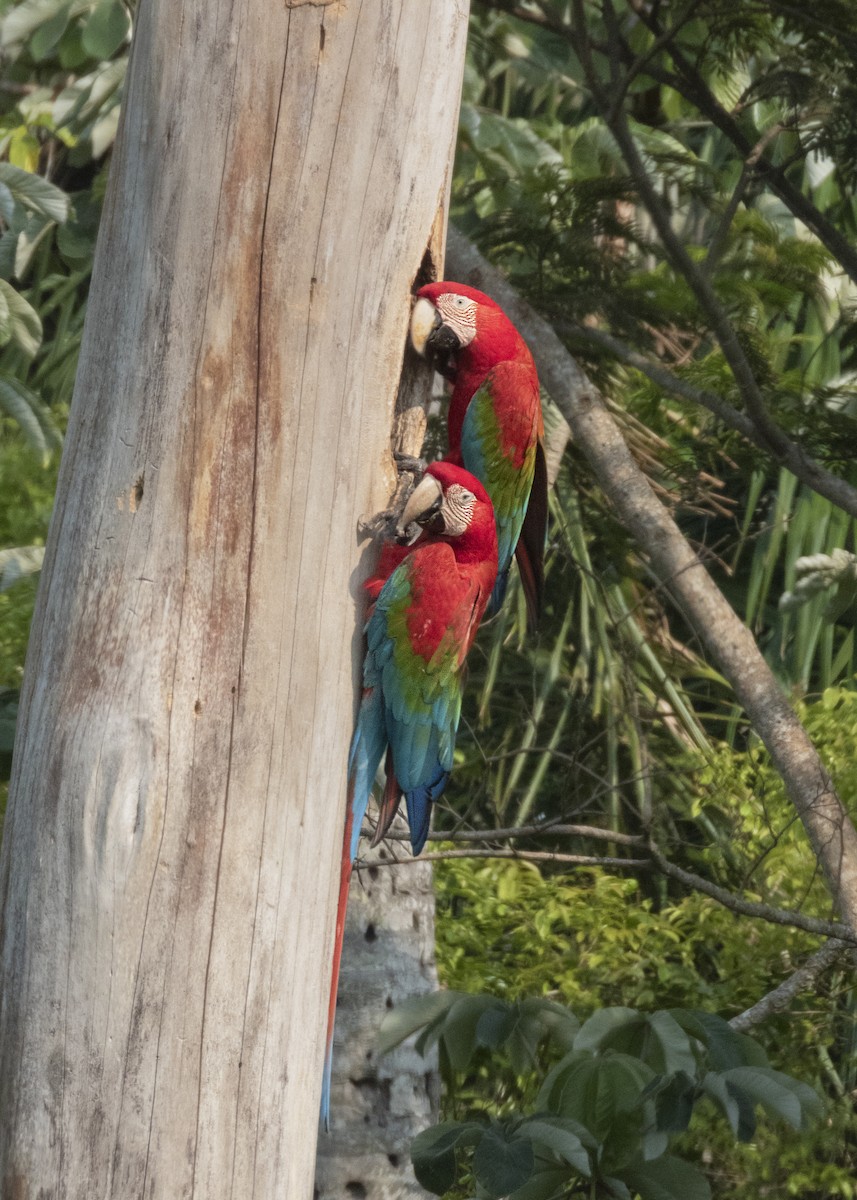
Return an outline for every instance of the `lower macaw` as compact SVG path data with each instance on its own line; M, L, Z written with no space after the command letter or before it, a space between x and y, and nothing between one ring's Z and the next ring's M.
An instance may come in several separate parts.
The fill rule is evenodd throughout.
M342 855L322 1100L322 1120L329 1127L332 1040L348 891L362 825L377 770L385 757L386 782L373 846L385 835L405 795L413 854L420 854L428 835L433 802L442 794L451 771L462 697L463 665L496 582L498 557L494 514L488 494L477 479L455 463L441 462L431 464L407 502L399 524L403 536L411 524L423 527L413 544L384 546L377 575L365 584L372 602L365 628L367 648L363 671L363 693L349 755L346 825Z

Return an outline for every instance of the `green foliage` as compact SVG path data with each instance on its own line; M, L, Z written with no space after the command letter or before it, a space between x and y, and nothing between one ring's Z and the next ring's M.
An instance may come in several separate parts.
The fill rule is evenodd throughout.
M4 356L0 373L0 532L0 781L8 779L18 694L39 569L56 480L56 461L74 381L105 174L94 160L110 148L117 124L130 30L129 8L117 0L29 0L21 4L0 4L0 42L8 87L0 98L0 350Z
M467 1071L474 1057L486 1052L506 1059L517 1083L506 1110L498 1118L476 1105L465 1118L446 1121L420 1134L411 1147L417 1181L435 1195L449 1194L457 1182L473 1186L480 1197L537 1200L557 1195L639 1196L643 1200L689 1200L711 1196L707 1181L690 1163L667 1152L677 1136L687 1130L699 1102L719 1108L734 1136L745 1142L755 1137L757 1109L802 1131L822 1113L818 1096L809 1086L769 1066L762 1046L709 1013L684 1009L644 1013L627 1006L597 1009L582 1025L565 1006L536 998L511 1003L490 995L447 992L415 1000L386 1016L382 1030L382 1048L388 1050L419 1029L416 1049L424 1055L437 1044L446 1077Z

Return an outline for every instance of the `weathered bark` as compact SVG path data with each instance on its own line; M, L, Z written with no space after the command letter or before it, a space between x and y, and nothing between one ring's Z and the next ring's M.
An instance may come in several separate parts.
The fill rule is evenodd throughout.
M741 622L637 466L597 391L550 327L460 233L450 229L446 274L475 284L493 295L520 328L534 355L540 378L571 427L572 434L622 521L650 561L655 572L704 643L712 659L731 684L752 725L768 749L809 838L844 924L857 934L857 833L815 748L746 626Z
M359 644L360 555L356 519L384 504L391 484L389 431L407 328L408 296L446 190L463 61L467 0L390 0L375 4L204 0L140 4L124 117L104 213L80 368L27 666L0 875L0 1177L3 1197L307 1197L311 1190L348 747Z
M366 866L355 874L350 897L336 1019L331 1134L320 1136L316 1177L316 1200L351 1200L362 1195L373 1200L414 1200L427 1195L414 1178L409 1151L412 1138L436 1119L439 1083L434 1063L423 1058L408 1043L379 1059L377 1053L378 1030L384 1014L402 1000L437 988L434 954L434 896L430 863L379 868L371 865L373 860L389 861L390 851L382 846L363 855Z

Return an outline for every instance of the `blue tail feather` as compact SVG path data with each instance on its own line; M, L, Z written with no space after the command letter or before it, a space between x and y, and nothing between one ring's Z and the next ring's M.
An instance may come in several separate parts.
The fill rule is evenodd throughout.
M439 775L428 785L414 789L405 794L407 808L411 845L414 856L418 856L424 847L429 833L433 803L442 795L451 772L441 769Z
M507 589L509 577L509 567L498 575L496 582L487 606L485 614L486 618L496 615L502 606Z

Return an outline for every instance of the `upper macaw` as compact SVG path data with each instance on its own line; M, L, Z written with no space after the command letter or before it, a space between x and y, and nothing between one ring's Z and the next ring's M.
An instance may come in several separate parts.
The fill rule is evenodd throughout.
M441 795L449 777L461 707L463 665L497 579L497 539L491 500L480 482L456 463L440 462L430 465L408 501L398 525L402 535L414 523L423 527L419 537L407 546L392 543L383 549L377 575L365 583L372 602L365 628L367 648L363 671L363 694L349 755L346 825L343 845L322 1098L322 1118L327 1129L329 1120L332 1039L348 890L362 825L376 773L385 754L386 783L373 845L384 836L398 809L401 794L405 795L413 854L420 854L428 835L433 802Z
M497 527L499 560L498 577L489 612L494 612L502 603L513 553L517 557L531 624L535 623L541 607L548 492L539 383L532 355L515 326L490 297L466 285L447 281L429 284L419 289L411 320L411 339L415 349L453 385L448 416L449 461L460 463L483 483L493 503Z

